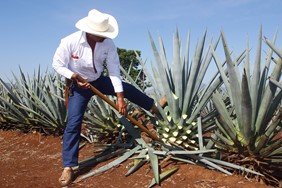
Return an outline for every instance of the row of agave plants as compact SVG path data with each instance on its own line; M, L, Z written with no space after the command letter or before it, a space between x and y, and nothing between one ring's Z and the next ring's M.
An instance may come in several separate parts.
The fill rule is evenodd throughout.
M121 116L112 108L98 97L93 97L85 114L84 124L87 131L80 135L90 142L97 142L97 136L101 138L114 138L114 142L103 147L100 154L81 161L77 169L114 157L120 156L105 166L90 172L80 177L81 180L102 172L132 157L134 163L126 175L130 175L140 168L148 161L151 166L154 177L149 187L159 184L165 178L176 171L177 167L164 171L160 167L161 161L169 159L204 166L210 169L215 169L227 174L239 173L252 178L254 177L270 185L277 186L281 183L282 161L282 137L278 135L281 131L282 110L281 105L282 92L280 80L282 65L282 51L275 46L276 33L272 41L262 37L262 28L260 28L254 62L251 62L249 46L247 42L245 51L236 56L229 49L223 31L215 42L210 41L206 46L206 32L196 45L193 55L190 55L190 32L184 50L177 30L173 38L172 62L168 61L164 45L161 37L159 37L159 51L150 33L149 35L156 62L151 63L152 70L148 70L145 62L139 57L143 69L153 88L152 96L156 101L161 116L154 117L148 112L144 111L147 115L143 123L152 122L156 125L160 139L149 143L144 142L140 137L140 131L133 126L126 118ZM39 69L32 78L20 71L21 75L16 77L8 84L1 79L0 92L0 127L4 129L17 128L24 131L37 130L50 134L62 134L67 118L67 112L64 105L64 83L61 77L47 71L42 74ZM209 82L204 84L204 80L211 62L217 66L214 75L210 77ZM131 83L141 90L130 76L130 70L121 69L125 80ZM158 103L165 95L168 104L162 108ZM265 58L262 53L263 44L269 48ZM136 108L133 104L129 104L129 114ZM220 61L219 54L221 55L224 60Z

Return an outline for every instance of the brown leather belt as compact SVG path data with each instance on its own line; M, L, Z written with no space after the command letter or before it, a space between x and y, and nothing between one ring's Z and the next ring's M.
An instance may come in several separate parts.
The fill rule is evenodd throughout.
M67 79L66 77L65 82L65 105L67 109L68 105L69 92L71 92L70 89L72 87L73 81L71 79Z

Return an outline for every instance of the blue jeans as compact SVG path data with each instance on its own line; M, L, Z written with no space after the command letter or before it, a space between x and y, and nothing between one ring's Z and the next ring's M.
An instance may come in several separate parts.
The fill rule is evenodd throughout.
M73 90L73 95L69 96L68 105L68 121L64 131L63 140L63 149L62 153L63 157L63 163L64 167L72 167L78 165L78 156L80 137L81 126L84 114L88 103L91 98L94 94L90 89L85 89L74 87ZM130 101L147 110L149 110L153 107L154 100L143 93L133 86L127 83L123 82L124 97ZM92 85L105 95L115 95L114 89L110 79L111 78L102 76L95 81L90 83Z

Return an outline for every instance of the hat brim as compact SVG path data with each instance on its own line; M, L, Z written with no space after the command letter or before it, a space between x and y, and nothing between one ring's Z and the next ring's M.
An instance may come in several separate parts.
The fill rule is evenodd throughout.
M108 14L109 20L109 26L108 30L102 32L96 31L92 29L87 26L88 18L86 17L83 18L78 21L75 25L78 29L87 33L89 33L98 36L108 38L114 39L118 34L118 25L116 20L113 16L109 15Z

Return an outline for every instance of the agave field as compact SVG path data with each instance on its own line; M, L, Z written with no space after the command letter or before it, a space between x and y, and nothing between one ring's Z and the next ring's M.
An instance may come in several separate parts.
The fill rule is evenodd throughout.
M153 178L149 187L160 184L162 180L176 172L178 167L165 171L160 168L160 163L170 160L203 166L209 169L216 170L229 175L238 174L261 181L268 185L279 187L282 183L282 138L280 134L282 126L282 108L281 104L282 92L282 85L280 81L282 65L282 50L276 46L277 31L272 39L263 36L262 28L259 29L256 50L250 48L247 40L245 50L239 53L231 51L228 46L228 40L222 30L217 40L206 42L207 32L205 32L194 48L190 48L190 33L188 33L186 43L181 42L177 29L173 37L172 60L168 60L163 41L159 35L157 46L151 34L149 36L155 59L151 63L151 70L136 52L136 55L144 72L152 87L152 96L155 100L160 114L155 116L133 104L129 103L128 108L129 115L135 118L143 125L148 127L153 124L156 128L158 138L145 143L142 131L125 117L119 115L114 108L98 96L94 96L88 106L83 123L84 130L80 137L94 144L103 140L105 144L101 150L101 154L93 156L80 162L75 170L79 170L114 157L116 158L104 166L81 175L76 181L81 181L116 166L129 159L135 161L125 176L135 172L145 164L149 163L153 172ZM0 128L5 130L12 129L19 129L24 132L36 131L49 135L62 135L68 114L64 102L64 81L62 77L49 71L42 72L39 68L32 77L23 73L20 68L20 76L16 76L8 83L0 78ZM121 68L124 80L142 90L130 76L130 70L125 70ZM207 71L211 65L215 66L214 75L209 75L207 80ZM166 98L165 106L158 103ZM114 96L109 99L115 100Z

